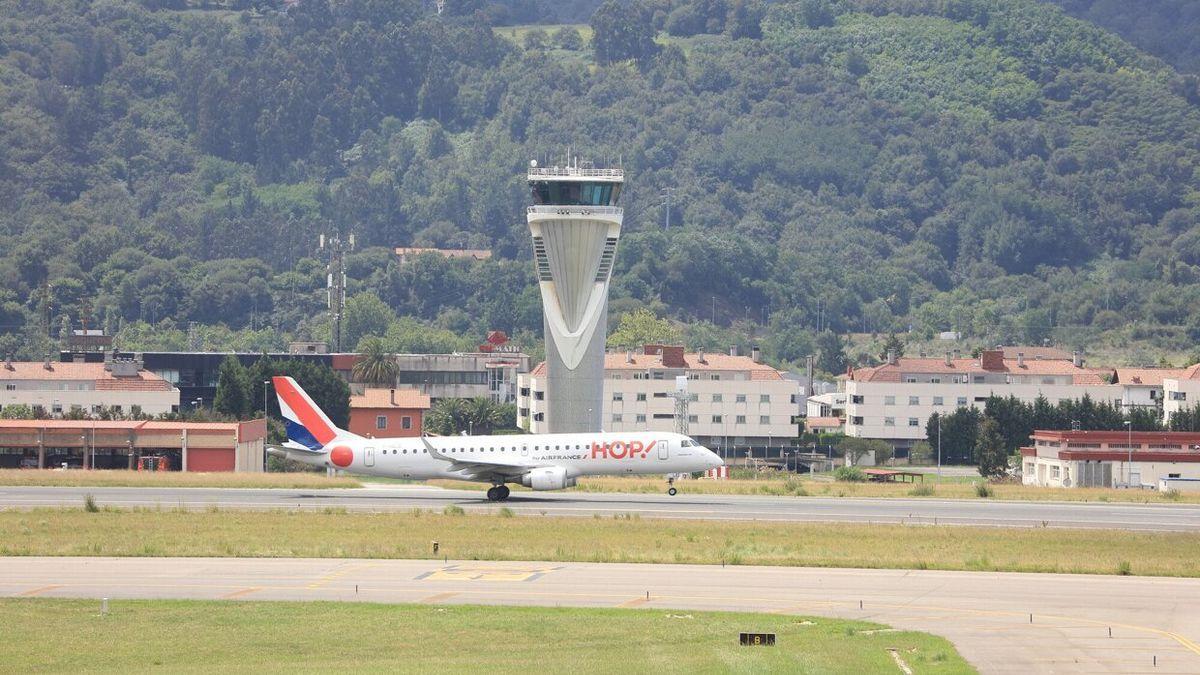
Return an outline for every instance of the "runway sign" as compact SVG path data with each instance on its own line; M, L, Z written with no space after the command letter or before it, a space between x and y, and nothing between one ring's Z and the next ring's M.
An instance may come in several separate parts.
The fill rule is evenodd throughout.
M742 632L740 635L740 644L743 646L775 646L776 634L772 633L750 633Z

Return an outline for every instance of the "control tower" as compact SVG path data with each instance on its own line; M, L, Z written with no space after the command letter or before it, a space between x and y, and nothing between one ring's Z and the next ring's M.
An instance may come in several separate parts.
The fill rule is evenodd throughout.
M539 167L531 161L528 177L534 204L528 207L527 220L530 228L543 307L547 371L545 411L548 433L593 432L602 430L604 357L606 341L608 288L623 219L623 210L616 206L623 184L623 170L572 166Z

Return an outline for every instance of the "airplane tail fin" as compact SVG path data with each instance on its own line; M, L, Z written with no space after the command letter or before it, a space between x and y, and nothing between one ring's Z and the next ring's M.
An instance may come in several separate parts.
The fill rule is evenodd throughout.
M355 435L337 427L294 379L286 376L275 376L272 380L286 428L288 440L314 451L320 450L333 440L340 437L354 437Z

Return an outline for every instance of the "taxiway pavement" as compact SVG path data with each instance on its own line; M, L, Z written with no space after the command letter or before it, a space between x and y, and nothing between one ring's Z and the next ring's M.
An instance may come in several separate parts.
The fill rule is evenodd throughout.
M611 607L635 607L678 614L690 610L733 610L839 617L880 622L897 628L927 631L947 637L974 666L987 673L1113 672L1200 673L1200 579L1038 574L720 566L411 560L184 558L58 558L0 557L0 595L34 597L181 599L308 600ZM731 641L739 630L754 630L750 625L729 625Z

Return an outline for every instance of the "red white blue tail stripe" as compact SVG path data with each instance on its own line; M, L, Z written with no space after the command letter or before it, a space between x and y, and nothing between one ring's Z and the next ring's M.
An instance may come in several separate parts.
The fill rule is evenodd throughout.
M340 431L297 383L291 377L277 376L272 379L289 441L302 445L311 450L320 450L339 435Z

